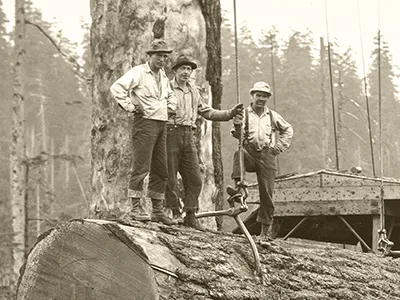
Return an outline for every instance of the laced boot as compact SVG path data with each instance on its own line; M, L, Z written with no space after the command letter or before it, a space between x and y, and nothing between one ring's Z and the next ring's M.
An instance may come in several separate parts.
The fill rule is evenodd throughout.
M166 213L164 209L163 200L161 199L151 199L152 203L151 221L156 222L160 222L166 225L177 225L178 223L177 221L170 218Z
M183 220L183 224L184 226L193 228L201 231L205 231L205 228L203 227L195 216L195 215L194 211L187 211L186 214L185 218Z
M150 221L150 217L149 216L144 210L141 204L140 198L131 198L131 203L132 207L130 212L128 213L128 217L133 220L140 221Z
M270 225L268 224L263 224L262 222L261 227L261 232L258 241L259 244L264 247L267 247L271 245L272 239L269 234Z
M182 224L183 222L183 220L182 215L179 209L177 208L173 208L172 211L172 217L173 215L172 219L177 221L178 224Z

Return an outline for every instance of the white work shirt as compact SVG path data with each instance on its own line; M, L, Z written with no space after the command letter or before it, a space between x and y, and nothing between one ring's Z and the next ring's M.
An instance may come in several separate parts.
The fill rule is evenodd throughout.
M165 121L169 120L168 119L167 107L175 111L177 100L169 84L169 80L162 68L157 75L150 68L149 64L145 63L134 67L113 83L110 89L111 92L116 101L126 110L130 112L134 111L136 106L140 106L144 112L143 118ZM155 76L159 76L159 82L158 84Z
M257 150L260 150L266 147L271 147L272 139L272 130L270 114L271 113L266 106L265 109L261 116L258 116L251 107L248 110L249 123L248 134L248 141L254 145Z
M248 133L247 139L250 144L254 145L255 149L259 151L263 150L265 148L278 147L282 153L289 148L293 135L293 127L286 121L277 112L270 110L266 105L263 113L259 116L254 112L251 105L245 109L242 125L245 134ZM273 120L274 124L271 124L271 119ZM248 128L246 130L246 123L248 124ZM248 121L247 123L246 116L248 116Z

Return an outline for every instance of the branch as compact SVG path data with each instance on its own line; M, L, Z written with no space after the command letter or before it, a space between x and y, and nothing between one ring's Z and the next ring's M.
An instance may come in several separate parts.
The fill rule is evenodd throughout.
M53 45L59 53L67 59L67 62L73 65L75 72L79 77L87 82L91 82L91 78L87 77L80 72L78 71L81 70L85 70L84 67L79 64L76 59L61 49L60 47L50 35L39 25L30 21L25 19L25 23L31 25L35 27L47 37L48 39Z
M23 163L28 166L33 167L41 166L46 163L49 159L59 159L61 160L70 162L72 165L76 165L78 161L85 161L82 157L78 155L68 154L62 153L64 154L56 154L52 155L44 151L42 151L36 156L32 157L28 157L23 160Z

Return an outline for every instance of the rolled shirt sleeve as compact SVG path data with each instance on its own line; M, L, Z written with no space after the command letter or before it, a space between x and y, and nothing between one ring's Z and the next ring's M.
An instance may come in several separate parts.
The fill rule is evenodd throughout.
M273 117L276 123L276 128L279 133L279 138L277 141L276 145L280 150L282 152L286 151L290 146L293 135L293 127L288 122L284 120L282 116L275 112L273 112Z
M198 114L205 118L205 119L215 121L227 121L231 119L232 111L233 110L218 110L211 107L206 103L203 97L202 93L198 92L198 105L197 110Z
M167 84L167 108L172 109L170 110L176 111L177 107L177 99L174 92L173 91L170 85L171 84Z

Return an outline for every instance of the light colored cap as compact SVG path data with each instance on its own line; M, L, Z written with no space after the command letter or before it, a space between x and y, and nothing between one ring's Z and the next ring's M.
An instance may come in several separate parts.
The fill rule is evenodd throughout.
M271 97L272 93L270 86L265 82L260 81L255 83L254 84L253 89L252 87L249 91L251 95L255 92L260 91L258 92L263 92L268 93Z

